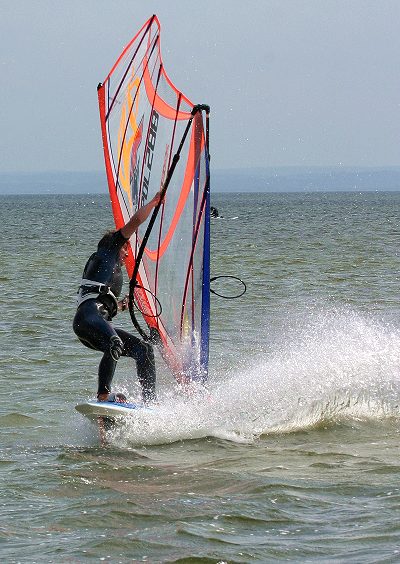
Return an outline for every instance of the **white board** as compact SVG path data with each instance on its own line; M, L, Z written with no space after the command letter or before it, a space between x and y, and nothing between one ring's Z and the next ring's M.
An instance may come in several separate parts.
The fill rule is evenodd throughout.
M93 400L75 406L76 410L83 415L92 420L97 420L98 417L103 417L111 419L114 419L118 417L125 417L133 416L140 411L144 411L148 412L155 411L151 408L146 406L142 403L127 403L105 402L100 402Z

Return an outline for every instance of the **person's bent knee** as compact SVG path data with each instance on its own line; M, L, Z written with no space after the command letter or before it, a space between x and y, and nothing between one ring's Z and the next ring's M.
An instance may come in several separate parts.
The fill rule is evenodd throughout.
M114 361L118 361L124 349L123 343L119 336L117 335L113 335L110 339L110 345L109 352Z

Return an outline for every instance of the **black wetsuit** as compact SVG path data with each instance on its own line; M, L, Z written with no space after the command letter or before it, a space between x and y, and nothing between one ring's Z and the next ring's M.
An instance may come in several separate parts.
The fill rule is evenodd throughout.
M99 368L98 394L103 394L111 391L111 385L117 362L113 357L110 345L117 335L122 341L122 356L132 357L136 362L138 378L142 388L143 401L150 401L155 399L155 364L152 346L127 332L112 325L112 318L117 314L116 301L113 296L118 297L122 289L123 279L119 254L122 246L127 242L119 230L104 237L99 243L97 252L90 257L85 267L83 274L83 280L104 284L111 290L112 294L101 292L96 296L91 292L96 292L97 288L86 281L80 289L80 296L81 302L74 317L73 326L74 331L83 344L87 347L104 352Z

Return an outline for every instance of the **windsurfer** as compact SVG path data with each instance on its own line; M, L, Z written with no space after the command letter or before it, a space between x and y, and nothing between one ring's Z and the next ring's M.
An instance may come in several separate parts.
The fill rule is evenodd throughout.
M126 402L124 394L111 394L111 385L118 359L121 355L133 358L136 362L138 379L142 389L142 396L145 403L154 400L156 396L155 386L156 374L153 348L150 344L119 328L114 328L112 321L117 312L127 309L127 298L118 300L123 284L123 279L121 267L128 255L128 240L148 217L160 201L162 193L158 192L150 202L140 208L121 229L107 232L98 243L97 251L90 256L84 269L82 281L78 291L78 307L73 322L73 330L83 344L90 348L103 352L98 371L98 388L97 397L99 401L107 401Z

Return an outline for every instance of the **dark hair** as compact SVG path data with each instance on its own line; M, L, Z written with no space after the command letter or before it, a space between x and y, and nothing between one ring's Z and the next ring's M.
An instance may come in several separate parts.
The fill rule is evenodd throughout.
M98 248L101 246L109 246L113 237L117 230L115 229L111 229L107 231L106 231L101 239L98 244Z

